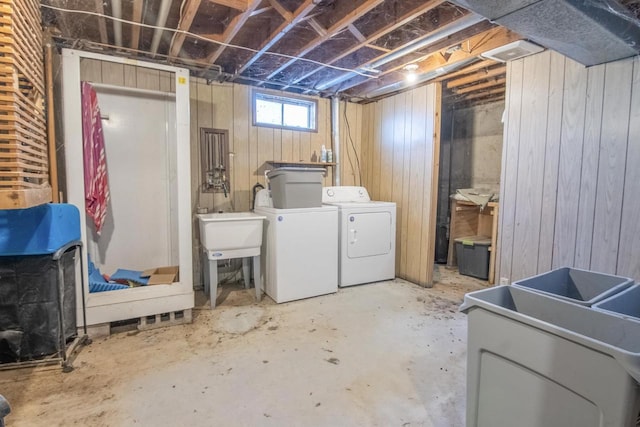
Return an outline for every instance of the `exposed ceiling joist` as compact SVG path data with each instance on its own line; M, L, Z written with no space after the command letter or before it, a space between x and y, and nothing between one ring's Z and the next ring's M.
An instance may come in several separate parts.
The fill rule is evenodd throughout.
M269 3L285 20L290 21L292 18L292 13L282 6L278 0L269 0Z
M504 86L506 82L506 78L502 77L494 79L487 81L482 81L476 84L470 85L463 88L454 90L455 94L461 95L480 90L490 88L497 86Z
M504 65L499 67L488 70L481 70L469 75L456 79L448 81L446 85L449 89L464 85L475 82L480 79L484 79L497 76L505 73L506 67Z
M201 0L187 0L183 8L183 14L180 19L178 26L178 31L189 31L201 3ZM176 33L174 38L173 38L169 52L169 57L177 57L181 50L187 34L181 33Z
M371 35L364 41L341 53L331 58L326 64L331 65L343 58L355 52L365 46L371 44L381 37L399 28L443 3L445 0L432 0L426 2L420 6L401 17L393 23L387 24ZM293 85L310 77L325 67L321 66L294 79L290 84Z
M452 78L462 76L481 69L486 69L499 63L493 60L487 59L480 61L463 68L458 71L450 73L435 80L438 81L448 80Z
M250 18L252 13L260 4L262 0L249 0L249 4L246 10L242 13L238 15L231 21L221 37L221 42L225 44L230 43L246 22ZM212 64L217 60L226 48L226 45L221 45L216 49L214 49L212 53L207 56L206 61L207 63Z
M142 20L143 0L133 0L133 4L132 21L140 24ZM130 47L133 49L138 49L139 47L140 33L141 27L137 25L131 25L131 36Z
M256 9L251 13L251 17L253 17L259 15L268 11L272 10L274 8L271 6L268 6L257 9Z
M315 18L311 17L307 21L312 28L321 36L326 36L327 32L326 28L323 27Z
M292 29L301 21L306 18L309 13L315 8L315 4L314 0L305 0L293 14L291 20L283 23L271 33L271 34L262 44L258 50L258 52L251 57L243 66L241 66L237 74L240 74L248 68Z
M249 5L247 0L208 0L209 2L220 5L225 6L244 12L249 8Z
M106 44L108 43L107 28L105 18L99 16L98 21L98 26L101 42L101 43ZM104 15L104 5L102 0L94 0L95 4L95 9L98 14Z
M469 39L469 45L473 47L471 51L458 50L449 54L446 48L432 54L424 60L417 63L418 68L414 73L418 75L436 72L443 67L458 63L462 63L487 51L515 40L522 39L519 35L501 27L497 27L483 32L474 36ZM393 68L395 72L387 72L382 77L353 86L350 89L354 92L365 94L396 83L404 79L404 73L398 72L403 66Z
M464 99L468 101L469 100L471 100L490 96L495 95L502 95L506 92L504 87L501 88L484 91L482 91L475 93L467 95Z
M365 36L352 24L349 24L347 28L356 38L361 44L367 40Z
M297 57L302 57L317 47L325 41L334 36L363 15L367 13L384 1L385 0L367 0L361 5L343 17L330 27L327 30L326 35L318 37L310 42L293 55ZM271 79L279 73L297 61L297 59L291 59L279 67L268 76L267 79Z

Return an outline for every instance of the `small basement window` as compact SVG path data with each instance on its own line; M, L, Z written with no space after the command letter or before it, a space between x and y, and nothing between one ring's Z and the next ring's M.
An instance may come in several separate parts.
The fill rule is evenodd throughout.
M254 125L297 130L312 131L317 131L317 101L303 98L275 95L259 91L253 91L253 119Z

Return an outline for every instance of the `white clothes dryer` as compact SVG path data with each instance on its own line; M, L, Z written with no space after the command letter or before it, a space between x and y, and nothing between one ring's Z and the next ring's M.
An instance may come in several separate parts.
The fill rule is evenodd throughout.
M272 200L268 190L262 189L256 196L255 213L266 216L263 227L262 256L262 270L265 293L277 303L307 298L337 292L338 276L338 207L325 205L320 207L281 209L274 208Z
M343 287L379 281L395 279L396 215L396 204L392 202L372 201L365 187L349 186L323 187L323 203L332 206L337 206L339 210L339 265L338 286Z

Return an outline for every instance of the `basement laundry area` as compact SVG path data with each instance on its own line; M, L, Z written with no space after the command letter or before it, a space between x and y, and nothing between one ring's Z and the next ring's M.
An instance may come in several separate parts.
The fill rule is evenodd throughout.
M315 426L636 427L640 422L640 175L640 125L640 7L631 0L570 1L390 0L0 0L0 426L211 426Z

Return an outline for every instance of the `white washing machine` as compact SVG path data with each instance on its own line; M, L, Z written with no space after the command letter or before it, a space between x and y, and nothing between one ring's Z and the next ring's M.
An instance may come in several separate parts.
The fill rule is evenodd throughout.
M343 287L379 281L394 279L395 275L396 215L396 204L392 202L372 201L365 187L339 186L335 187L323 187L322 203L339 207L339 286Z
M274 208L269 190L260 190L256 196L255 213L266 216L263 227L262 260L262 270L265 293L278 303L307 298L337 292L338 284L338 207L323 205L322 207L310 208L280 209Z

